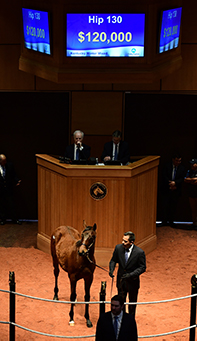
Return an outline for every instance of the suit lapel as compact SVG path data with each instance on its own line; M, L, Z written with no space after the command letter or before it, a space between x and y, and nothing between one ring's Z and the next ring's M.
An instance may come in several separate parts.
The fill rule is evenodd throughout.
M125 262L125 250L123 246L121 245L120 253L119 256L121 260L122 264L122 266L124 269L126 265Z

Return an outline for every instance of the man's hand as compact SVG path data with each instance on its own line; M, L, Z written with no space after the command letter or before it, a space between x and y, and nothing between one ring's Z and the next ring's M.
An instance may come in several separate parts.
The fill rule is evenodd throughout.
M121 279L126 279L130 277L131 277L130 273L126 273L122 275Z
M104 161L108 161L112 159L111 158L110 156L106 156L104 159Z
M175 181L169 181L169 186L170 190L175 190L177 188L176 185Z
M21 182L21 180L19 180L16 185L17 186L19 186Z
M114 277L113 273L114 272L110 270L109 273L109 275L112 279Z

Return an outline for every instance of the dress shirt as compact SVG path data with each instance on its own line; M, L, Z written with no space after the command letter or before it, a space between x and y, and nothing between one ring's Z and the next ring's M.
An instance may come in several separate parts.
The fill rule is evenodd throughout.
M3 172L3 168L0 164L0 172L3 178L4 170Z
M117 338L115 339L118 339L118 337L121 326L123 315L123 311L120 311L122 312L118 315L117 316ZM115 319L115 315L112 313L111 312L112 318L112 323L114 324Z
M128 260L130 256L134 246L134 244L132 244L128 250L129 251L125 251L128 252Z

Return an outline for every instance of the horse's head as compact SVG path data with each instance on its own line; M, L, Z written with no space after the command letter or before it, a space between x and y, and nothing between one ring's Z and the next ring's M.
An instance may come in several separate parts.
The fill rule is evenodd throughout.
M92 226L87 226L84 221L84 226L85 228L82 233L81 240L77 242L77 246L79 246L79 250L78 251L79 255L84 255L88 254L91 249L94 250L94 246L96 237L96 224L95 224Z

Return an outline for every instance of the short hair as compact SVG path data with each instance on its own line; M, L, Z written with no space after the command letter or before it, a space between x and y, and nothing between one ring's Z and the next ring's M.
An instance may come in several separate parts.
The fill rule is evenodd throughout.
M122 135L121 131L117 130L115 130L112 134L113 137L120 137L121 139Z
M74 138L77 133L81 133L82 135L82 140L84 137L84 132L83 132L80 130L76 130L75 132L74 130L73 137L74 135Z
M172 159L178 158L178 159L182 158L182 157L179 151L175 151L172 155Z
M122 295L117 295L119 294L115 295L111 298L111 302L112 300L117 301L118 301L122 307L123 303L124 305L124 299Z
M129 231L127 232L126 233L125 231L124 236L129 236L129 241L132 242L133 241L134 243L135 239L135 234L133 232Z

